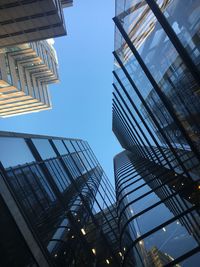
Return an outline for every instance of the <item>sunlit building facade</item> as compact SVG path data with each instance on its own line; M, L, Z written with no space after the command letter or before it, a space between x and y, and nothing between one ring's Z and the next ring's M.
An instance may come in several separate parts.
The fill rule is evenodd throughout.
M117 219L114 194L113 188L86 141L82 140L4 132L0 132L0 143L1 147L0 158L0 197L1 213L0 224L2 233L0 245L1 249L1 266L44 266L107 266L118 266L120 260L118 242Z
M119 217L121 249L123 253L122 266L196 266L200 259L199 231L200 163L200 127L199 116L200 98L199 94L200 82L199 68L200 58L200 39L199 34L200 26L199 19L200 3L196 0L187 1L179 0L144 0L130 1L116 0L115 33L115 50L113 54L115 59L113 91L113 130L115 134L125 151L116 156L114 160L117 198Z
M56 52L53 45L53 39L49 39L47 40L23 44L5 48L0 50L0 116L5 117L46 110L51 108L51 102L48 88L48 84L59 82L58 71L58 62Z
M66 30L63 12L63 8L71 6L73 2L72 0L59 0L25 1L21 0L17 1L13 0L2 0L0 4L0 15L1 19L0 38L0 47L12 46L18 44L30 42L66 35Z

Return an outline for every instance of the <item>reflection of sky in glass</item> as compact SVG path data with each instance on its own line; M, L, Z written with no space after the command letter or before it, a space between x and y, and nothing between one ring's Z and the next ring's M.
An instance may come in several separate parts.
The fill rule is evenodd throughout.
M120 206L120 212L127 204L128 206L123 212L127 217L123 223L123 215L121 219L122 227L128 218L129 219L136 217L130 221L126 228L128 231L133 241L171 219L182 212L186 209L186 205L184 202L182 193L178 194L175 196L171 197L170 202L166 201L154 207L151 206L159 202L162 197L161 193L164 188L170 190L170 183L161 189L159 189L145 196L143 195L155 188L156 184L148 181L148 167L144 173L144 171L137 175L137 166L132 165L131 169L129 163L131 159L131 156L127 157L128 154L124 154L124 158L119 158L123 163L126 157L126 165L130 167L126 169L127 173L124 174L124 181L122 173L120 176L122 186L119 188L121 189L129 184L129 186L123 190L119 196ZM165 255L171 261L173 257L175 259L185 253L198 246L197 233L199 218L197 212L194 211L188 215L180 218L180 222L176 221L163 227L140 241L137 244L144 253L153 253L153 249L157 249L160 256ZM187 263L183 263L183 266L196 267L195 261L191 260ZM161 185L162 177L156 179L157 183L157 186ZM124 231L122 240L125 245L126 242L126 235ZM145 185L135 191L131 192L141 185L146 183L149 182L149 185ZM151 208L140 215L139 213L150 207ZM132 175L132 180L126 182L126 179L130 179ZM186 226L186 222L190 226L190 230ZM196 262L200 261L197 256L196 256ZM129 205L130 201L135 201L135 202ZM136 201L137 197L143 197ZM192 207L188 202L187 206ZM142 180L137 181L138 177ZM196 223L192 217L195 217ZM169 196L170 191L167 191ZM191 235L189 231L192 231Z
M52 140L60 154L60 155L64 155L69 153L68 152L65 147L62 140Z
M144 243L147 250L148 252L153 247L155 246L160 250L165 253L167 253L173 257L176 258L189 251L197 246L197 243L192 236L189 235L185 228L179 223L175 222L165 227L165 230L163 229L160 230L151 235L145 239L144 238ZM160 214L157 215L160 216Z
M1 137L0 140L0 159L5 168L11 167L14 166L21 164L28 163L34 161L32 154L23 139L17 138Z
M67 227L69 224L69 223L68 219L64 218L66 219L63 219L61 223L57 228L57 229L52 238L53 239L58 239L62 240L62 236L66 231ZM50 241L47 247L48 251L51 252L52 252L55 247L55 246L59 244L59 241Z
M50 158L56 157L56 155L53 149L48 140L44 139L34 139L36 138L32 139L33 142L39 152L42 159L44 160Z

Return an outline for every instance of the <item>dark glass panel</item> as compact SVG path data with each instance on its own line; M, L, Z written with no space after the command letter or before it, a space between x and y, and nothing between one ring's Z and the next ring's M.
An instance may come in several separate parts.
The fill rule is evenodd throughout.
M0 237L1 235L0 244L0 266L5 267L11 267L9 266L16 267L36 267L37 265L28 247L25 242L23 237L11 215L8 209L3 200L3 199L0 198L0 208L1 212L0 221Z
M69 183L69 179L67 175L59 161L60 160L55 159L53 160L52 160L45 162L45 164L50 172L57 186L61 193L62 192L68 187Z

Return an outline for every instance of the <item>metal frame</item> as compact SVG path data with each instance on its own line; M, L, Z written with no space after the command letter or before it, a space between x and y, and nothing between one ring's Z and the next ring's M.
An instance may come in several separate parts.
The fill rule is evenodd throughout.
M117 17L114 17L113 20L116 26L121 34L128 45L133 54L134 55L145 74L149 81L150 82L163 103L171 116L178 127L181 131L185 139L188 143L192 150L195 154L199 161L200 161L200 154L198 150L193 142L190 138L187 132L180 121L175 113L174 109L169 101L160 88L156 82L154 78L145 64L143 60L139 54L137 50L129 38L122 25ZM119 57L118 57L116 52L113 52L114 55L118 62L119 64Z

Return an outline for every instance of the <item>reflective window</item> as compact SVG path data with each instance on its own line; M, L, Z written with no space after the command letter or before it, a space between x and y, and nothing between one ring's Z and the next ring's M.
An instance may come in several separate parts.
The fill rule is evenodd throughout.
M2 137L0 137L0 159L5 168L6 168L19 165L19 164L23 164L33 162L34 160L34 158L27 145L24 139L20 138Z
M68 152L65 146L66 145L64 145L62 140L56 140L54 139L52 140L55 145L57 149L61 156L62 155L68 154Z
M34 139L36 138L32 139L33 142L40 155L43 160L50 158L56 157L56 155L51 145L47 139Z
M45 164L50 172L57 186L61 193L62 192L68 187L69 183L69 179L66 173L62 167L62 166L59 161L60 160L55 159L54 160L50 160L45 162Z
M162 3L165 1L156 0L158 4L165 16L185 48L186 48L196 65L200 67L199 62L200 64L200 39L199 35L200 23L199 17L200 11L200 4L199 0L178 0L168 1L167 4Z
M79 152L79 156L82 164L83 167L84 165L84 169L86 169L88 171L91 169L89 163L88 162L88 158L85 151L81 152Z
M63 140L65 144L66 145L68 150L69 150L69 153L71 153L75 152L75 150L70 141L68 140Z
M7 174L9 178L8 181L10 185L13 189L18 199L22 204L29 214L29 215L34 217L34 220L37 216L39 218L41 213L43 213L45 209L49 208L56 199L56 198L52 190L42 172L39 166L35 164L35 165L28 166L20 168L16 167L11 170L7 171Z
M124 3L124 12L120 13L119 19L132 42L160 88L171 103L178 119L186 130L191 139L197 144L200 150L199 127L198 115L200 111L199 106L199 100L197 96L199 88L190 71L185 65L171 42L145 1L142 0L137 3L133 2ZM154 115L173 145L178 146L187 147L188 143L165 107L163 103L142 70L122 36L117 31L116 35L119 40L116 50L124 65L127 69L133 80L136 84L147 104L153 112ZM156 132L161 141L166 143L166 141L156 128L151 118L146 110L143 108L144 117ZM130 90L129 94L138 107L138 104L131 92L135 90ZM120 78L126 88L128 88L126 83L120 75ZM131 4L131 8L127 7Z
M77 143L77 141L72 140L72 144L74 147L76 151L76 152L80 151L80 149Z
M172 257L174 259L175 259L194 248L198 245L194 237L189 234L184 226L181 225L180 222L176 221L149 236L140 242L139 244L145 248L147 252L151 252L153 248L157 248L161 253L165 254L165 253Z

